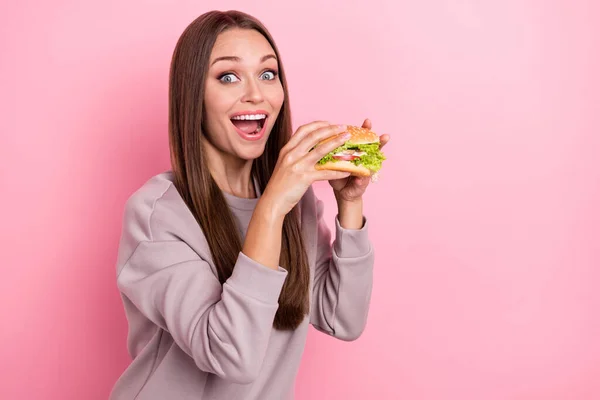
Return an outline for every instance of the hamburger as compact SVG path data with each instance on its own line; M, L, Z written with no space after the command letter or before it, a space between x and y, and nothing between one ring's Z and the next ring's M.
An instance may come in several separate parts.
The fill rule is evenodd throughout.
M382 168L382 163L386 158L380 150L380 140L378 135L374 132L365 128L353 126L348 126L347 130L352 136L341 146L332 151L319 160L315 166L316 170L330 170L348 172L355 176L375 178L377 173ZM319 141L317 146L321 145L335 138L335 136Z

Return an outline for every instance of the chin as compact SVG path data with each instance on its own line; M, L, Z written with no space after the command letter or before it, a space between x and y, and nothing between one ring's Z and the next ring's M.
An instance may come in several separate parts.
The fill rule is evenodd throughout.
M256 146L256 149L248 149L250 148L242 149L238 154L238 155L241 159L249 161L253 161L253 160L257 159L264 154L265 148L264 144L263 146Z

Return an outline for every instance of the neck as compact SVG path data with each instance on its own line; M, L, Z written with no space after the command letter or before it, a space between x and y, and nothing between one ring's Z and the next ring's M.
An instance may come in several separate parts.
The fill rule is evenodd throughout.
M240 159L228 154L222 152L211 144L208 140L204 140L205 154L211 175L221 190L236 197L245 198L255 198L256 195L251 175L253 161Z

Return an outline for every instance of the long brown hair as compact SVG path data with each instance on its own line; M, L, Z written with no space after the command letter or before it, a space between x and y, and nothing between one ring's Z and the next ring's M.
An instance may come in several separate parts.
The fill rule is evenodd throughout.
M238 11L211 11L200 16L186 28L177 42L172 59L169 81L169 137L171 160L175 186L202 229L208 242L222 285L230 276L242 246L232 214L221 191L209 171L202 143L203 127L205 83L212 49L219 34L229 29L236 28L256 30L266 38L274 50L279 64L279 75L284 91L284 102L262 155L253 162L252 173L263 193L272 174L280 151L291 136L292 131L288 89L279 52L272 37L263 24L252 16ZM298 206L284 218L280 266L289 272L279 298L279 307L274 320L274 328L283 330L296 328L303 320L308 308L309 267L301 232Z

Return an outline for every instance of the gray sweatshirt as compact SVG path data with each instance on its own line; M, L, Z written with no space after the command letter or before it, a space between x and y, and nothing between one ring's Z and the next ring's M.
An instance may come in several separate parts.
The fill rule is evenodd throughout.
M365 327L371 294L374 253L368 237L367 219L360 230L344 230L335 217L335 241L331 244L331 233L323 219L323 204L310 188L300 202L303 233L311 272L310 313L295 331L277 331L272 326L278 306L278 298L287 275L285 268L274 270L261 265L240 252L231 277L221 286L203 232L173 185L171 171L153 177L132 195L126 203L117 263L117 281L129 326L127 346L132 362L116 383L110 396L111 400L192 400L293 400L294 383L303 353L309 324L321 332L346 341L357 339ZM243 239L257 200L240 198L224 193Z

